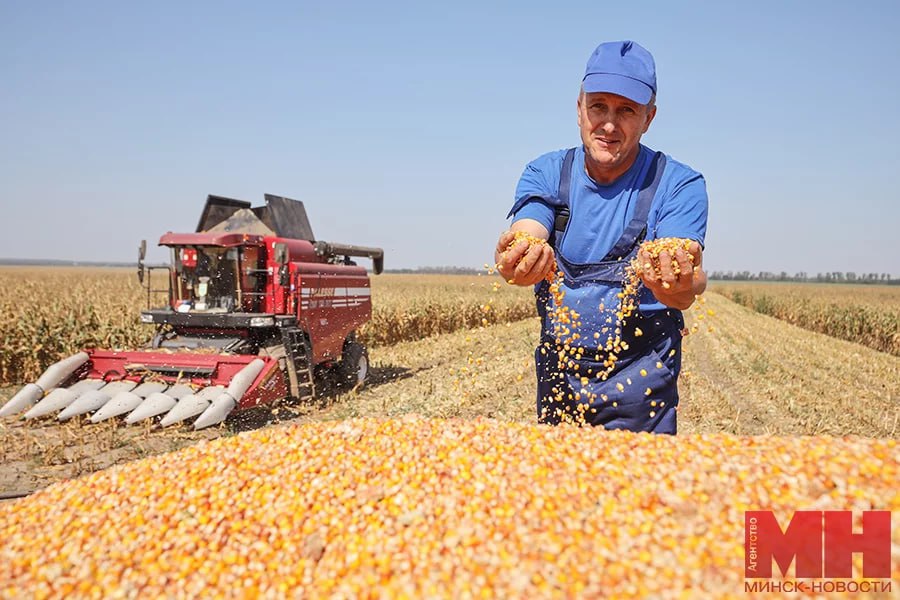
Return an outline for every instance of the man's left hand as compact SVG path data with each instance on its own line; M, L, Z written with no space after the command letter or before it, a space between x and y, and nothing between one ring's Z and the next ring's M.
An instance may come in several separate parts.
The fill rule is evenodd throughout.
M681 310L689 308L696 297L705 291L707 283L706 274L702 267L702 251L698 242L692 241L687 252L681 249L675 251L674 256L666 251L661 252L655 261L642 249L638 253L639 274L644 284L658 300L667 306ZM680 272L676 274L676 263ZM693 261L689 258L688 253L693 257Z

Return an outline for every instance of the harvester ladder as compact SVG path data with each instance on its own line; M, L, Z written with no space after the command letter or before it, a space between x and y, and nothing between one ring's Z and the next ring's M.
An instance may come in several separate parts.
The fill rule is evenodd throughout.
M292 391L296 391L296 395L298 399L312 398L315 394L312 361L310 355L310 351L304 332L299 328L294 326L281 328L282 339L286 354L289 378L291 383Z

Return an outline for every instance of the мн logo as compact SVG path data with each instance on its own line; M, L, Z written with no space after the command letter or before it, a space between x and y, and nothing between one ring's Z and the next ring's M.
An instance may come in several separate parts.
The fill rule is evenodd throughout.
M796 511L786 528L782 529L772 511L746 511L745 516L745 578L771 578L773 574L772 563L777 563L783 577L795 560L795 578L853 578L853 553L862 554L862 577L866 579L891 578L891 511L862 511L862 532L853 534L853 515L851 511Z

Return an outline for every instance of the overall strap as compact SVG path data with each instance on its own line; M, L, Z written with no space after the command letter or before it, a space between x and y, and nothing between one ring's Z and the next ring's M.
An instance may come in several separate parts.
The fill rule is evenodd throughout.
M554 230L550 235L555 240L551 240L551 244L560 239L565 231L570 216L569 201L569 195L572 170L576 148L571 148L567 150L561 169L560 180L557 197L560 203L556 211L554 223Z
M658 151L652 159L641 187L632 220L627 225L622 235L603 260L607 261L620 259L628 255L634 247L642 242L647 232L647 221L652 203L657 191L666 163L665 155Z

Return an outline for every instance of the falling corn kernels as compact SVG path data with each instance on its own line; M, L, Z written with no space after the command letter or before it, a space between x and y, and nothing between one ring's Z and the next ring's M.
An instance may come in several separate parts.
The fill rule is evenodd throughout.
M623 339L626 323L638 306L638 293L641 282L637 260L627 263L622 289L616 294L620 301L614 311L615 320L614 329L604 344L601 340L601 333L607 333L610 327L603 327L601 332L593 332L593 339L598 342L597 351L590 350L587 356L593 355L596 362L602 362L603 368L596 373L596 379L605 380L615 371L619 356L630 348L628 342ZM548 315L551 324L549 333L554 337L557 346L558 362L560 370L579 371L580 367L568 358L572 357L580 361L588 350L582 347L577 329L581 324L579 313L571 307L565 305L562 272L556 271L556 265L545 275L549 285ZM674 254L677 249L688 250L693 241L679 238L663 238L643 243L641 247L655 262L663 251ZM525 232L517 232L508 246L508 250L522 241L527 241L530 247L548 243ZM681 271L677 261L673 261L673 270L676 275ZM642 328L635 327L635 337L643 336ZM604 322L613 324L613 316L607 316ZM694 257L687 251L688 260L692 262ZM605 308L601 302L599 308L602 314ZM653 268L652 264L648 262L642 266Z

